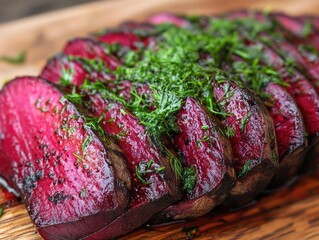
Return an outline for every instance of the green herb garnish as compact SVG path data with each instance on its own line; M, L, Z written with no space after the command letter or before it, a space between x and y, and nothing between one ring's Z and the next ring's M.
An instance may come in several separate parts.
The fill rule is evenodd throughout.
M189 193L191 193L194 188L195 188L197 180L197 175L196 170L194 165L189 166L191 167L184 168L183 175L183 190Z
M199 233L199 228L197 226L185 227L185 226L181 229L183 230L181 231L185 233L188 240L194 239Z
M148 185L152 183L150 180L146 180L146 178L150 179L150 174L158 173L162 173L165 169L165 166L158 166L158 164L155 164L153 160L152 159L147 162L141 162L135 167L136 171L135 170L136 176L144 185Z
M245 131L245 127L249 120L251 116L251 112L248 112L246 116L241 120L241 123L240 128L243 133Z
M247 161L246 161L243 167L241 172L240 172L238 176L239 178L243 176L249 172L251 168L253 162L251 161L253 160L249 160Z
M61 85L66 86L68 86L72 84L72 81L74 77L75 71L74 73L74 68L70 67L66 68L63 67L62 69L62 73L59 81Z
M21 64L25 62L26 58L26 52L22 52L20 53L15 56L0 56L0 61L12 64Z

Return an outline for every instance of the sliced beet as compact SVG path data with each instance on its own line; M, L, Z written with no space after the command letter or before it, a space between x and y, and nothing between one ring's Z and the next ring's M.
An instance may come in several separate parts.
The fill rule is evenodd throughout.
M231 81L226 81L225 83L213 83L213 91L216 101L220 102L225 112L229 113L229 116L226 116L223 123L228 133L234 156L234 165L238 179L235 186L231 191L229 196L226 200L225 204L233 207L245 204L251 201L254 197L265 189L278 169L277 147L273 122L264 105L248 91L239 87L238 85Z
M82 85L86 80L95 81L93 82L99 81L107 84L112 86L112 81L114 80L114 76L108 73L94 69L89 65L85 62L80 59L75 59L69 56L62 54L60 54L55 56L50 59L42 70L40 76L45 79L49 81L57 84L68 85L72 84L73 85Z
M5 162L0 164L0 172L3 177L14 182L14 186L21 194L32 220L38 228L40 234L47 239L77 239L100 229L125 211L128 201L128 187L130 183L129 175L121 153L116 145L104 137L102 138L92 131L85 117L68 101L64 97L63 93L54 86L40 78L28 77L22 77L16 79L5 86L0 95L0 108L1 112L0 121L0 151ZM3 165L8 167L3 169Z
M143 224L155 214L172 204L181 198L179 180L173 171L170 165L170 159L166 156L164 156L147 135L145 127L138 122L140 121L130 113L120 104L116 102L111 102L97 94L90 94L89 99L85 104L87 108L91 111L93 115L104 119L101 123L102 128L110 135L114 137L122 150L128 166L131 176L132 189L131 194L131 201L129 210L107 226L91 236L92 239L109 238L113 238L129 232ZM84 80L76 78L76 72L81 68L74 68L74 77L70 83L76 85ZM137 169L144 171L152 171L149 173L142 174L145 182L141 181L136 174ZM58 77L53 76L52 81L54 82L62 77L61 71L57 71ZM56 58L56 64L59 65L57 61L64 62L64 58Z
M308 142L302 116L296 103L289 93L282 87L275 83L271 82L263 86L262 92L269 96L264 98L267 109L274 123L275 129L276 140L278 148L279 164L279 170L271 181L269 188L277 188L289 182L296 174L300 168L307 150ZM237 62L243 62L244 60L234 55L233 60Z
M203 215L225 200L229 192L234 185L235 179L235 173L232 164L232 151L229 141L219 132L218 121L205 110L197 101L192 98L188 97L183 106L177 115L177 124L179 133L174 136L174 144L183 156L186 168L195 171L194 175L196 179L193 189L189 189L180 203L171 206L155 216L152 220L153 223L157 223L196 217ZM184 185L190 181L191 175L187 177L184 176Z
M65 83L65 85L71 84L71 82L76 85L80 85L83 84L85 79L89 77L89 74L85 68L83 68L83 67L79 61L71 61L64 55L57 55L49 60L45 67L44 67L40 76L45 79L58 84Z
M150 41L151 41L149 37L142 38L138 36L132 32L127 32L119 30L120 31L112 31L101 34L95 37L99 40L104 43L111 44L118 44L121 46L123 46L133 50L137 50L141 48L149 45Z
M157 25L165 23L170 23L179 27L186 27L190 24L189 23L186 19L183 18L170 13L162 13L151 16L147 21L149 23L155 25Z
M274 66L277 71L280 75L281 79L289 85L285 88L295 100L302 114L309 137L310 143L319 136L319 97L315 89L305 76L301 74L298 70L287 66L282 58L271 49L263 44L264 63Z
M296 44L300 45L304 44L311 45L318 50L319 50L319 33L316 28L311 28L306 22L301 19L297 17L289 16L285 14L281 13L273 13L275 14L271 14L271 18L283 29L286 37L291 41Z
M158 148L147 135L145 127L139 123L137 119L120 104L115 102L111 102L102 98L98 95L91 96L90 108L95 115L104 117L102 124L103 129L116 138L127 160L131 175L132 187L131 205L129 210L106 227L84 239L107 239L116 237L127 233L140 226L148 220L155 214L166 208L181 198L180 191L179 181L170 164L170 158L166 155L161 154ZM139 171L141 175L138 176Z
M288 92L282 87L274 83L270 83L264 88L264 92L269 95L273 102L267 105L268 110L274 122L278 149L279 161L279 170L272 180L269 187L272 188L276 188L286 183L294 177L295 177L303 161L306 152L306 148L308 144L307 139L306 132L302 116L294 100Z
M318 160L317 155L319 152L319 96L314 87L307 78L294 68L287 65L283 59L274 51L270 48L263 44L262 46L263 52L263 60L264 64L268 64L274 67L279 74L282 80L288 84L285 88L288 92L295 100L302 114L304 122L308 136L309 150L309 155L305 157L305 168L312 168L318 165Z
M104 64L112 70L114 70L120 65L120 61L117 58L113 56L108 53L106 48L99 42L92 39L86 38L79 38L70 41L67 43L63 51L66 55L69 55L91 59L101 59L106 63Z
M287 41L272 41L272 43L274 47L281 56L285 59L290 59L295 62L297 68L307 76L309 80L316 89L317 93L319 93L319 57L315 54L303 49L297 47L293 44Z

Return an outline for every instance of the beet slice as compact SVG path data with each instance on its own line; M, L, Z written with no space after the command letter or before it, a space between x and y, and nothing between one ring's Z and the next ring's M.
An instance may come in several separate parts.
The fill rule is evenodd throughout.
M220 102L225 112L230 114L222 121L228 133L234 156L234 165L238 178L235 186L231 191L229 196L226 200L225 205L232 206L239 206L250 202L254 197L265 189L278 169L278 161L276 140L273 122L265 107L258 98L256 98L248 91L239 87L238 85L231 81L227 81L223 83L213 83L213 91L216 101Z
M114 70L120 65L120 61L117 58L113 56L108 53L106 48L99 42L89 38L78 38L73 40L72 40L67 43L63 51L65 54L80 57L91 59L97 59L97 58L101 59L106 63L104 64L112 70Z
M298 69L307 76L309 80L315 88L318 94L319 94L319 57L315 54L303 49L297 47L291 43L287 41L272 41L273 47L273 49L278 51L277 52L285 59L289 59L288 58L294 61Z
M72 84L73 85L80 85L84 84L85 80L95 81L93 82L99 81L109 85L111 87L114 79L113 75L105 72L94 69L84 61L80 59L76 59L71 56L69 56L62 54L58 54L50 59L42 70L40 76L45 79L51 82L67 86ZM126 93L130 90L125 89Z
M319 50L319 33L316 28L311 28L308 24L297 17L289 16L285 14L281 13L274 13L270 15L273 20L283 29L286 37L291 41L296 44L300 45L305 44L313 46L315 49Z
M119 30L115 31L109 31L102 34L97 35L96 38L100 41L104 43L111 44L118 44L123 47L126 47L133 50L137 50L144 47L148 46L151 42L151 38L149 37L143 37L145 38L140 37L132 32L126 32L122 30Z
M46 65L43 69L41 74L40 75L41 77L54 83L67 85L71 84L71 82L75 85L79 85L83 84L85 79L90 77L90 75L84 67L83 69L83 67L79 61L71 61L64 55L57 55L50 59Z
M223 202L234 185L235 179L235 173L232 164L232 151L229 141L219 131L219 124L217 119L208 113L195 99L188 97L183 106L177 115L177 124L179 133L174 136L174 144L183 156L186 168L190 171L195 171L196 181L193 189L188 190L181 202L166 209L157 215L152 220L153 223L157 223L196 217L203 215L211 210L219 204ZM184 182L190 180L184 176Z
M267 105L267 108L274 122L278 149L279 161L279 170L271 181L269 188L276 188L281 186L295 177L303 161L308 143L307 140L306 132L302 116L294 100L288 92L282 87L274 83L270 83L264 88L264 92L272 98L273 102Z
M170 23L179 27L186 27L190 24L189 23L186 19L183 19L183 18L170 13L160 13L150 17L147 21L149 23L155 25L157 25L165 23Z
M1 154L0 173L7 180L14 183L13 187L21 194L31 218L38 228L40 234L46 239L77 239L96 231L100 229L125 211L128 204L128 188L130 184L129 174L121 153L113 142L105 137L99 136L91 130L85 117L65 98L63 93L53 85L39 78L29 77L21 77L12 81L4 87L0 94L0 150Z
M103 98L98 94L89 94L89 100L85 104L88 109L97 117L103 117L101 124L102 128L109 134L115 138L123 152L131 175L132 188L130 209L107 226L98 232L93 234L90 238L96 239L105 238L113 238L127 233L138 227L147 221L155 214L172 204L181 198L180 189L180 180L177 178L170 165L170 160L168 156L164 156L147 135L145 127L139 123L139 121L120 104ZM136 174L137 169L141 169L147 171L152 171L149 173L145 173L145 182L143 183ZM81 79L76 78L76 70L84 70L79 68L74 68L74 77L70 83L75 85L85 80L83 79L89 79L85 77ZM62 77L60 69L56 68L57 75L52 75L52 82L56 82ZM54 66L62 66L66 58L55 58L55 62ZM52 60L48 64L44 69L50 68L51 69ZM43 75L48 75L45 69Z
M98 95L91 96L90 108L95 115L104 117L102 124L103 129L116 138L127 160L131 175L132 187L132 192L130 209L124 214L107 226L99 231L84 239L107 239L116 237L127 233L140 226L148 220L155 214L166 208L181 198L179 180L170 165L170 157L162 154L146 133L146 128L138 122L140 121L126 110L121 104L114 102L110 102ZM141 171L142 176L138 176L138 171ZM140 177L144 178L141 181Z
M289 93L295 100L302 114L304 121L309 137L309 142L310 146L314 141L315 142L319 135L319 97L315 89L305 76L301 74L298 70L292 68L288 68L285 63L283 59L270 48L262 44L264 57L263 58L264 63L274 66L283 81L290 84L285 88Z

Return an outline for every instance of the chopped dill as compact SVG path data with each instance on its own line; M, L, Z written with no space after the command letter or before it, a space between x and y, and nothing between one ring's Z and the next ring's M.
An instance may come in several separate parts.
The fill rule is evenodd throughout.
M191 167L186 167L183 172L183 190L189 193L191 193L194 188L195 188L197 180L197 175L196 170L194 165L189 166Z
M64 86L67 86L71 85L72 81L74 77L75 72L74 68L70 67L67 68L63 67L61 71L61 76L59 80L59 83Z
M85 138L81 146L82 151L83 153L88 146L89 146L93 139L92 135L89 135L89 136Z
M243 167L241 172L240 172L238 176L239 178L247 174L250 170L252 166L252 162L253 164L252 160L247 160L249 161L246 161Z
M157 163L156 165L152 159L147 162L142 161L137 165L135 166L136 172L135 170L136 176L144 185L148 185L152 183L150 180L146 180L146 178L150 179L150 174L158 173L162 173L165 169L165 166L159 166Z
M248 112L245 117L241 120L240 130L243 132L245 131L245 127L246 125L249 121L251 116L251 112Z
M25 62L26 58L26 51L25 53L24 51L14 56L0 56L0 61L5 62L11 64L23 64Z

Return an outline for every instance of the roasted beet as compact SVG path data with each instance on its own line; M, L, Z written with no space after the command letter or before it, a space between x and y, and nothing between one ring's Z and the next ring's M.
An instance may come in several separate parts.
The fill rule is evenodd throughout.
M302 114L305 125L309 138L309 146L317 147L317 143L319 135L319 97L315 89L305 76L301 74L298 70L286 65L283 59L271 49L263 44L263 53L264 55L263 60L265 64L269 64L275 67L275 68L280 75L281 79L288 84L285 88L289 93L295 100Z
M13 187L19 191L25 203L32 220L38 228L40 234L46 239L78 239L100 229L124 212L128 204L128 187L130 183L129 174L119 149L112 141L105 136L97 135L91 128L93 122L79 112L76 107L67 100L61 91L51 84L39 78L29 77L21 77L12 81L4 87L0 94L0 150L1 154L0 173L7 180L14 183Z
M273 13L275 14L271 14L271 18L284 30L284 33L287 38L294 43L300 45L304 44L308 44L319 50L319 33L316 28L311 28L311 26L297 17L289 16L282 13Z
M235 177L235 173L232 164L232 151L229 141L219 131L219 122L211 115L196 101L192 98L187 98L182 108L177 115L178 134L174 136L174 144L183 156L185 163L186 171L184 174L184 189L186 193L182 202L169 207L153 218L154 223L164 222L196 217L203 215L225 200L229 192L234 185Z
M63 51L65 54L80 57L91 59L101 59L106 63L104 64L112 70L115 70L120 64L119 60L115 57L107 53L107 49L100 43L92 39L86 38L79 38L68 42Z
M121 30L115 31L106 32L95 37L99 40L104 43L113 44L118 44L123 47L123 46L128 48L130 49L137 50L144 47L149 45L151 41L152 40L148 37L142 38L138 36L132 32L127 32Z
M131 173L132 189L131 205L129 210L106 227L88 237L87 239L107 239L116 237L129 232L143 224L155 214L174 203L181 198L180 191L179 179L170 166L170 157L167 155L162 155L158 148L147 135L146 129L133 115L123 108L121 104L108 101L97 95L91 97L90 108L95 115L104 117L102 124L103 129L116 138L126 158Z
M187 27L189 24L187 20L183 18L170 13L161 13L150 17L147 22L153 24L153 25L157 25L165 23L170 23L179 27Z
M220 102L226 113L230 113L226 117L223 122L230 140L234 156L234 165L238 178L236 185L231 191L225 203L226 205L237 206L247 203L266 188L272 178L278 169L278 160L275 134L273 122L269 114L263 104L248 91L239 87L238 85L230 81L226 81L225 83L213 83L213 90L216 101Z
M297 47L293 44L287 41L282 40L276 41L271 41L273 48L274 49L285 59L289 59L293 61L296 65L297 68L307 76L309 80L316 89L317 93L319 93L319 58L316 54L306 50Z
M66 86L71 84L74 85L82 85L86 80L95 81L93 82L99 81L105 83L111 87L114 79L113 75L105 72L104 70L95 69L89 64L82 59L76 59L71 56L67 56L63 54L59 54L51 58L47 63L43 69L40 75L43 78L52 82ZM127 90L129 93L129 90L125 89L127 95Z
M95 239L116 237L124 234L140 226L153 216L153 215L167 207L181 198L180 193L179 179L173 171L170 165L170 159L166 156L162 155L160 150L152 142L146 132L146 128L130 113L120 104L116 102L111 102L97 94L89 94L89 99L85 104L88 109L92 112L94 116L103 118L101 125L104 130L116 139L123 153L130 171L132 184L131 201L129 210L99 232L93 234L90 238ZM76 72L81 68L73 68L74 76L69 83L76 85L85 80L76 78ZM61 71L57 71L58 76L52 75L52 81L55 82L62 77ZM55 58L55 66L64 62L64 58ZM47 63L50 67L51 62Z
M307 140L305 128L302 116L295 102L285 89L274 83L270 83L265 87L264 92L269 95L271 100L267 106L269 112L274 122L279 156L279 171L272 180L269 187L274 188L281 186L293 178L297 173L303 161L304 156L306 152Z
M76 85L80 85L83 84L84 80L89 77L89 74L85 68L83 68L83 67L79 61L70 61L67 57L67 56L62 55L58 55L50 59L42 71L43 72L39 75L43 78L50 81L55 83L67 85L71 84L71 82Z

